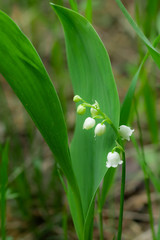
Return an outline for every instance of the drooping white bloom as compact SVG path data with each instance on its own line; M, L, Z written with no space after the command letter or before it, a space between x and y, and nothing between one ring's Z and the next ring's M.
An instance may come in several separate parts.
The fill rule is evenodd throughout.
M78 95L75 95L73 98L74 103L75 102L79 102L81 99L82 98Z
M120 158L120 157L119 153L115 152L111 153L113 152L109 152L107 156L106 167L108 168L112 167L116 168L117 166L122 164L123 162Z
M81 115L83 115L86 111L86 107L81 104L77 107L77 113Z
M93 128L95 125L95 119L94 119L90 117L89 117L87 118L86 118L83 125L83 129L87 129L86 130Z
M106 125L104 124L98 123L100 124L97 124L96 128L95 126L95 130L94 133L95 131L95 136L100 136L104 134L106 130Z
M119 129L119 133L123 140L128 140L129 142L130 138L130 137L134 131L134 128L133 131L130 127L123 125L121 125Z

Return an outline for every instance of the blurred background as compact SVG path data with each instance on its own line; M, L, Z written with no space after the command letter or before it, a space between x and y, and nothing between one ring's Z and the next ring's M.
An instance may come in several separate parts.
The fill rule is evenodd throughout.
M7 203L7 234L10 240L48 240L77 239L74 230L63 188L60 181L56 164L49 149L21 104L4 78L0 74L0 144L3 145L8 138L10 140L9 155ZM68 129L69 141L73 138L75 120L75 106L72 101L73 93L67 66L63 31L59 21L50 6L49 1L41 0L0 0L0 9L9 15L19 26L35 47L43 62L51 78L56 89L62 105ZM121 102L122 102L131 81L145 53L146 49L133 30L113 0L93 0L93 25L100 36L109 54ZM160 174L159 154L160 150L159 134L160 114L160 72L150 58L143 68L139 80L135 97L135 103L130 118L130 124L136 129L135 136L139 142L139 133L137 125L137 117L135 113L135 105L136 105L143 138L146 160L155 173L159 178ZM136 151L131 143L127 145L127 176L125 202L123 239L130 240L144 240L151 239L149 227L149 218L147 208L147 199L144 186L143 173L138 164ZM123 3L151 42L160 34L160 4L158 0L125 0ZM117 171L116 179L106 201L103 214L105 239L112 239L118 221L120 192L120 171ZM156 225L159 217L159 196L151 185L153 209ZM94 239L99 239L97 214L95 211ZM85 15L86 1L80 0L78 4L80 13ZM53 2L70 8L68 1L55 0Z

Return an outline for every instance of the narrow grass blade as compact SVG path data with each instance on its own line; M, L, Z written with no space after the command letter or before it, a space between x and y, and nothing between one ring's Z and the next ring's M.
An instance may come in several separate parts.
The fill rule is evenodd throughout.
M7 170L8 172L8 142L7 142L4 148L5 149L2 149L1 159L0 166L0 208L1 226L1 236L2 240L6 240L6 195L7 189L8 175Z
M148 50L158 67L160 68L160 54L152 45L141 30L136 23L129 14L128 12L120 0L115 0L125 17L133 28L137 34L144 43L148 49Z
M156 29L155 29L154 25L156 21L158 10L159 12L159 0L153 0L155 1L149 0L147 0L146 6L145 15L143 12L144 16L144 34L145 32L146 36L150 36L151 34L155 32Z
M101 108L112 120L116 127L118 127L119 119L119 100L110 62L108 55L99 37L89 22L85 18L71 10L56 5L52 5L62 24L64 29L68 62L74 93L79 95L87 101L93 103L97 100ZM83 116L77 116L75 133L72 141L71 148L72 163L79 187L81 196L84 218L85 219L90 215L89 210L90 209L92 213L91 207L97 190L107 170L105 166L106 158L107 154L112 148L115 143L115 136L110 126L107 126L106 134L100 137L94 138L94 130L86 131L82 129L84 120L89 116L89 111ZM84 235L84 239L87 239L89 229L85 228ZM70 201L70 205L73 205L73 201ZM87 226L87 221L85 221L85 226Z
M158 175L157 177L153 171L152 173L152 171L148 165L147 166L146 164L145 169L148 175L151 180L152 183L156 191L160 193L160 181Z
M70 5L72 10L76 11L77 12L78 12L78 8L76 0L69 0Z
M86 17L91 23L92 21L92 0L87 0L86 3L87 3L86 6L86 11L85 14L86 12Z
M131 104L132 104L135 91L136 87L140 72L146 61L149 55L149 51L144 57L137 71L132 80L130 85L123 102L121 108L120 121L120 125L125 124L127 124L129 117L131 108ZM154 40L153 45L155 47L156 47L160 40L160 35Z
M159 133L158 135L159 131L158 122L156 111L156 97L155 92L150 85L148 79L146 79L144 89L143 88L145 103L146 113L147 115L148 123L151 135L152 142L156 144L157 143L159 142ZM146 78L147 78L147 76L143 76Z
M38 158L34 159L33 160L34 174L34 178L33 180L37 186L37 198L44 212L47 211L46 195L47 195L43 187L43 182L42 165L42 160Z
M122 105L121 108L120 121L120 125L125 124L123 125L127 124L130 114L131 107L133 100L134 95L136 87L140 72L149 55L150 54L146 54L141 63L137 71L132 80L128 90L126 94Z
M148 207L149 218L150 226L152 234L152 239L155 240L156 240L156 236L154 226L154 220L152 208L151 196L150 187L150 180L147 173L145 168L146 162L146 158L144 148L143 136L141 126L138 112L137 107L136 100L135 103L135 109L137 120L137 124L139 132L140 151L139 152L141 153L142 167L143 172L144 176L145 189L146 191Z

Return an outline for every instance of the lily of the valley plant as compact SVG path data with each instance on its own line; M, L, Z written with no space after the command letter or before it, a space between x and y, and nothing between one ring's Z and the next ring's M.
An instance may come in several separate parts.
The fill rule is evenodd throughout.
M106 189L110 186L114 176L114 169L122 164L122 178L119 222L117 240L121 240L125 178L125 160L124 141L129 140L134 130L124 125L119 126L120 116L120 102L108 54L102 42L93 27L88 20L75 11L57 5L51 4L55 12L58 16L64 29L68 64L74 93L79 93L74 98L74 102L78 103L77 112L80 116L77 116L75 132L70 148L68 145L68 135L65 120L60 102L54 87L39 56L29 40L22 32L16 24L4 13L0 11L0 60L0 72L8 82L28 112L44 138L53 153L55 161L67 179L67 186L64 187L66 191L69 205L77 236L79 240L91 240L93 231L93 219L96 195L100 187L102 181L107 175L111 178L110 182L105 182ZM84 96L91 102L93 98L98 99L93 104L86 102L80 95ZM90 110L90 116L88 113L88 107ZM86 119L83 118L86 113ZM101 229L101 237L103 234Z

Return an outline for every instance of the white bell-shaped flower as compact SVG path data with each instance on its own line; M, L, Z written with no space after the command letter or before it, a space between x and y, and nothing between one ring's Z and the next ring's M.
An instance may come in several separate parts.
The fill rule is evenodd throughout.
M83 115L86 111L86 107L81 104L77 107L77 113L81 115Z
M96 128L95 126L95 130L94 133L95 131L95 136L100 136L104 134L106 130L106 125L104 124L98 123L100 124L97 124Z
M93 128L95 125L95 119L94 119L90 117L89 117L87 118L86 118L83 125L83 129L87 129L86 130Z
M119 153L115 152L111 153L113 152L109 152L107 156L106 167L108 168L112 167L116 168L117 166L122 164L123 162L120 157Z
M130 127L123 125L121 125L119 129L119 133L123 140L128 140L129 142L130 138L130 137L134 131L134 129L133 131Z

